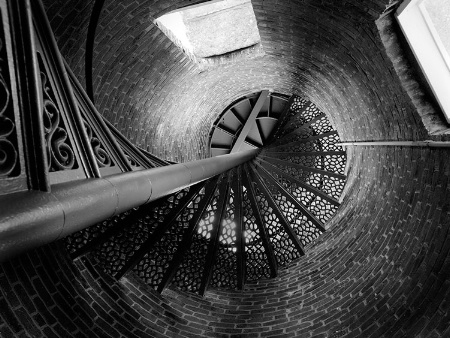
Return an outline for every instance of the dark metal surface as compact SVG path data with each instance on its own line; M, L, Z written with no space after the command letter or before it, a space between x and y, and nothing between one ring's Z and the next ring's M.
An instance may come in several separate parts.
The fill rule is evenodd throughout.
M4 1L0 2L1 19L0 34L1 45L0 52L1 76L0 125L2 126L0 134L0 195L30 189L49 191L49 184L47 178L46 162L44 149L43 130L40 110L38 84L39 78L34 47L31 42L34 38L32 23L32 18L29 1Z
M4 29L3 20L7 18L6 6L2 6L2 15L0 23L0 82L0 124L3 128L0 128L0 178L16 177L16 176L20 175L21 169L19 161L19 153L16 122L13 104L10 68L8 57L8 52L11 53L11 50L7 51L7 47Z

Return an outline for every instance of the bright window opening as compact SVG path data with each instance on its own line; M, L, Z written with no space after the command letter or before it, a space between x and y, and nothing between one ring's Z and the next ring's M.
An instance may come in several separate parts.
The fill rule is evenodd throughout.
M412 50L415 55L448 122L450 123L450 13L450 0L407 0L402 3L397 12L397 18Z
M197 58L206 58L225 54L250 47L260 43L260 38L252 5L250 0L224 0L220 1L210 1L204 4L187 7L177 11L171 12L156 19L155 22L166 34L173 42L179 46L187 53Z

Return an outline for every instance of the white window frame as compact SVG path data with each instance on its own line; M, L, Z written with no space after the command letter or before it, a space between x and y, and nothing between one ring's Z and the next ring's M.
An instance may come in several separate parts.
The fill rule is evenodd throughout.
M448 123L450 123L450 58L433 24L422 0L405 0L397 10L396 17L407 40L442 110Z

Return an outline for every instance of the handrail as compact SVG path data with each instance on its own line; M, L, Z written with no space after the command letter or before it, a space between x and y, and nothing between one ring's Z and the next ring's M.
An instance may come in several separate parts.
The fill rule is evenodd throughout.
M346 142L342 142L335 144L341 146L399 146L420 147L434 147L438 148L443 147L450 147L450 141L438 141L426 140L424 141L364 141Z
M0 196L0 261L8 260L13 256L33 248L50 243L113 216L200 182L229 170L252 159L257 155L259 150L251 150L243 152L219 156L202 160L139 171L123 173L102 178L92 178L56 184L51 187L51 192L31 191Z

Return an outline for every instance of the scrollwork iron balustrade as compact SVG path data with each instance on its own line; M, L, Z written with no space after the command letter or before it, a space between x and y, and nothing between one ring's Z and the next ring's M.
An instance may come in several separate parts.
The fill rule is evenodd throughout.
M3 25L0 12L0 177L13 177L18 175L20 170L19 166L17 145L16 126L14 120L14 113L12 105L11 92L7 58Z
M133 158L133 157L126 153L126 150L124 150L125 156L129 163L133 168L142 168L142 166L137 163Z
M94 155L97 161L97 165L101 168L110 167L115 166L115 165L110 156L101 143L99 139L95 134L90 126L87 121L83 119L83 123L89 140L94 153Z
M50 172L65 170L70 170L78 168L78 165L73 147L67 133L66 127L62 118L60 110L55 102L56 101L51 84L40 53L38 53L38 58L40 69L43 97L43 112L44 128L47 151L47 159Z

